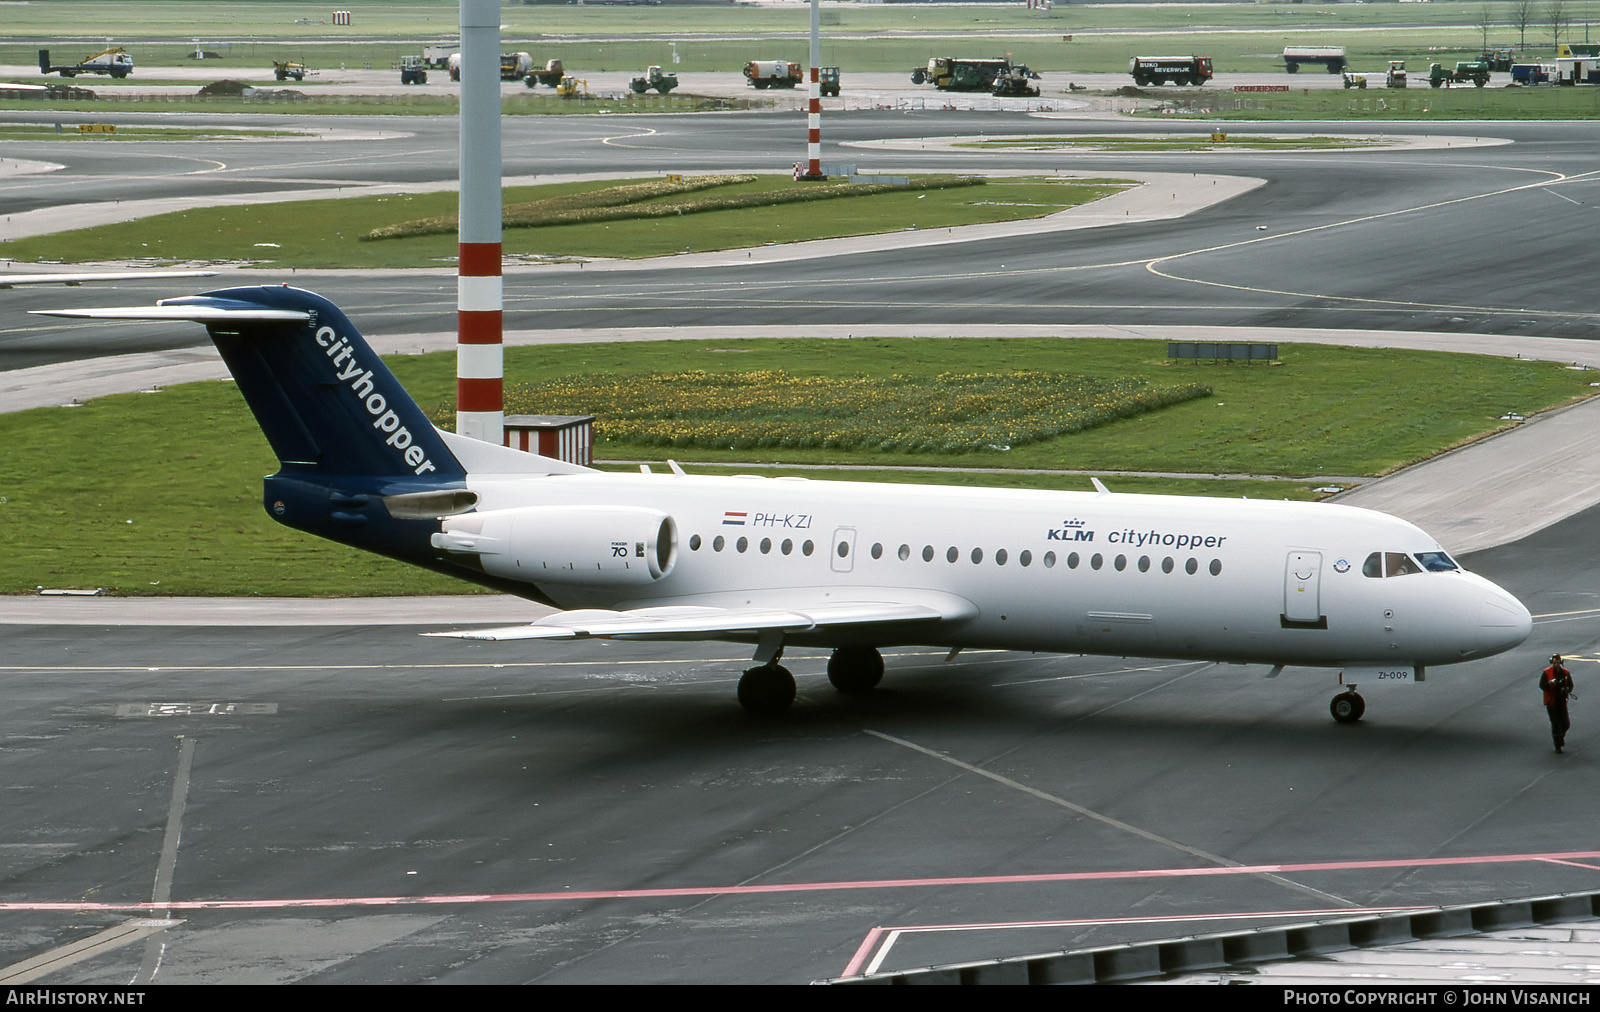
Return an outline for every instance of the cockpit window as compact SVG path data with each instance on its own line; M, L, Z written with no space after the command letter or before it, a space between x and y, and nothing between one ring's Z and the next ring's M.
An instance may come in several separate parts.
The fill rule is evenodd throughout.
M1365 577L1374 578L1395 577L1424 572L1442 572L1459 570L1459 566L1443 551L1418 553L1414 558L1406 553L1396 552L1373 552L1363 562L1362 572Z
M1439 572L1456 571L1460 568L1448 554L1441 552L1426 552L1417 554L1417 558L1424 568L1431 572Z
M1391 552L1385 554L1385 569L1387 577L1393 577L1413 574L1422 572L1421 567L1405 553Z

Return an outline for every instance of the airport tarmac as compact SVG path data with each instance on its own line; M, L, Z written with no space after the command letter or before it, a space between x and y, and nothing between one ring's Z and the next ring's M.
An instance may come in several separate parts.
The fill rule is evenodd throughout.
M513 600L337 602L212 603L17 598L4 602L8 712L0 727L0 774L11 815L0 829L0 980L55 982L801 982L853 973L1175 935L1317 915L1595 888L1589 799L1597 794L1581 701L1568 753L1552 754L1533 676L1554 649L1570 655L1581 688L1600 662L1593 581L1600 514L1572 500L1527 538L1468 556L1467 564L1517 593L1537 616L1533 638L1501 658L1431 671L1425 684L1370 691L1367 719L1351 727L1328 720L1331 673L1102 658L893 650L883 690L866 699L841 698L826 685L820 652L787 657L802 691L791 720L754 723L734 703L733 686L749 655L722 645L460 643L419 638L490 606L498 623L526 607ZM1527 463L1531 489L1568 465L1533 452L1560 443L1550 418L1467 452ZM1480 478L1427 479L1445 513L1477 512L1505 491L1504 463L1488 463ZM1428 333L1416 339L1501 346L1503 339Z

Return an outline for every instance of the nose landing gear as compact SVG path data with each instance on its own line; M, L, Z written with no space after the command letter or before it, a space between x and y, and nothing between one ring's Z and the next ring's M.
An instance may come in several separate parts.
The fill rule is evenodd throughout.
M1365 706L1364 698L1355 691L1355 686L1351 685L1347 690L1334 696L1330 704L1330 713L1337 722L1349 724L1359 721L1364 714Z

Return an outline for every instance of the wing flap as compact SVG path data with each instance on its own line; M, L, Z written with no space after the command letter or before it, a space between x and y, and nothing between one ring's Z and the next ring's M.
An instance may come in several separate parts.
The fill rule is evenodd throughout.
M731 636L777 629L787 633L805 633L828 627L929 622L970 617L976 610L968 603L954 598L945 608L929 603L877 601L820 602L814 605L789 608L725 607L684 605L633 609L628 611L576 610L548 616L528 625L431 633L423 635L479 640L570 639L594 637L659 638Z

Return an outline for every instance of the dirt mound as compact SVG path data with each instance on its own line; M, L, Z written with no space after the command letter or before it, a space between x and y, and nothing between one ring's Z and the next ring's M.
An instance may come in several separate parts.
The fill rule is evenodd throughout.
M219 96L240 97L253 90L254 86L240 81L224 79L210 83L201 88L198 93L201 96Z
M1141 98L1150 98L1155 96L1137 87L1129 85L1125 85L1117 89L1113 94L1118 97Z

